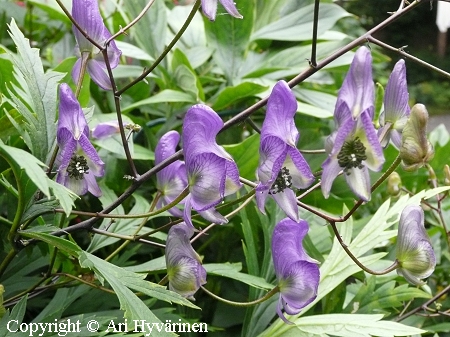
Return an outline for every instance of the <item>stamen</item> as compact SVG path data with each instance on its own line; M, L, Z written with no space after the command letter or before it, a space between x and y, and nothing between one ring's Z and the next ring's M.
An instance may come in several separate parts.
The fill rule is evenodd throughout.
M292 177L289 171L290 170L285 167L283 167L279 172L277 177L272 186L269 192L271 194L277 194L275 193L283 192L286 188L290 188L292 185Z
M351 174L347 171L353 168L357 168L361 169L365 166L362 163L362 161L367 159L366 153L366 149L364 145L360 140L358 136L354 140L346 141L342 147L337 157L339 166L343 168L343 169L346 174Z
M74 178L77 180L80 180L84 178L84 174L88 173L89 169L86 158L85 157L81 155L77 156L78 155L73 155L69 163L67 170L69 177Z

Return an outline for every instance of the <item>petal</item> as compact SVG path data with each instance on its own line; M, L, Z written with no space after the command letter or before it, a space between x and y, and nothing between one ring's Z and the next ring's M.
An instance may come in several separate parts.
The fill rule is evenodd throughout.
M99 9L97 0L72 0L72 16L81 28L88 34L90 38L98 43L104 42L104 31L105 27ZM89 42L75 26L73 26L74 34L81 51L86 50L92 51L94 46Z
M342 169L339 165L337 158L333 157L328 157L324 163L322 165L323 170L322 174L321 183L321 189L323 194L326 199L329 197L332 185L335 179L339 174Z
M344 175L347 183L354 194L364 201L369 201L371 197L371 189L370 178L368 170L366 166L362 166L364 167L360 169L358 168L352 168L347 171Z
M289 218L295 221L299 221L298 209L297 202L295 194L291 189L287 188L283 191L278 193L271 194L271 195L276 202Z
M384 118L385 122L389 122L394 123L403 116L409 115L410 110L408 102L409 100L409 96L407 88L405 60L399 60L396 64L390 76L385 90L384 101L384 111L385 115Z
M225 187L224 196L227 196L233 194L239 190L242 185L242 183L240 183L239 176L239 172L236 164L234 161L230 161L226 160L226 176Z
M90 172L84 175L84 180L86 181L88 189L88 191L94 195L94 196L99 197L102 195L102 192L98 185L98 184L94 175L92 172Z
M226 160L212 153L205 153L203 154L199 154L192 159L188 180L192 197L191 202L193 208L197 211L204 211L216 205L220 202L224 195L225 186Z
M63 185L78 195L83 195L87 193L88 191L88 183L85 178L81 179L77 179L69 177L67 172L63 178Z
M288 147L288 155L285 160L283 166L288 169L292 178L292 185L299 189L304 189L310 186L314 182L315 178L308 164L301 154L297 148Z
M261 142L264 142L265 137L270 136L274 136L280 138L285 143L294 147L296 146L299 136L299 134L294 122L294 117L297 110L297 102L295 97L288 85L285 81L279 81L274 87L267 102L267 111L261 130Z
M357 130L355 133L355 137L359 137L361 141L366 147L366 154L367 158L364 162L367 167L373 171L380 171L385 161L383 150L379 141L377 133L373 125L372 120L369 113L366 111L360 114L360 118L358 121Z
M273 136L268 136L261 140L259 152L260 156L259 163L257 170L257 175L262 184L266 186L266 187L270 187L278 175L286 158L288 147L279 137Z
M156 209L160 209L171 203L173 200L173 199L163 195L161 196L160 196L156 203ZM173 207L168 210L167 211L172 215L176 217L183 217L183 211L176 207Z
M122 52L119 50L114 40L112 40L109 44L107 51L108 58L110 65L111 69L113 69L117 67L119 63ZM111 35L105 26L105 28L106 32L104 32L104 36L107 40ZM104 54L100 54L102 60L104 60L103 55Z
M106 66L104 62L98 61L94 59L90 59L87 64L87 70L92 80L103 89L106 90L112 90L111 82L109 77L107 74L106 70Z
M201 3L202 10L205 15L209 20L214 21L216 16L217 6L217 0L202 0Z
M400 149L402 141L402 133L394 129L392 131L391 129L390 137L391 143L398 149Z
M372 77L372 59L370 51L368 48L363 46L358 49L351 64L349 71L346 76L338 95L338 100L342 100L346 102L350 109L353 118L356 119L362 111L370 110L373 118L374 90L374 85Z
M155 149L155 163L156 165L160 163L175 153L176 148L180 140L180 134L176 131L169 131L162 136L159 141Z
M234 0L219 0L222 5L226 10L229 14L236 18L243 18L243 17L238 11L234 2Z
M59 107L58 130L61 128L66 128L73 134L73 138L78 140L82 133L88 135L89 129L87 124L86 119L79 103L75 97L71 89L66 83L61 83L59 90L60 98Z
M98 177L104 176L104 163L101 159L93 146L87 137L83 133L79 140L80 147L86 156L88 163L89 169L92 174Z
M76 85L78 83L80 76L81 69L81 65L82 61L81 58L78 58L73 67L71 74L73 81Z
M100 139L108 137L115 134L119 133L119 124L117 120L112 120L114 121L105 122L97 124L92 131L92 137L98 139Z
M78 145L76 140L72 138L70 138L67 142L63 144L58 141L58 145L60 146L59 154L58 155L58 159L60 166L60 171L62 167L63 168L66 169L69 164L72 157L75 153ZM63 129L58 131L60 135L65 131L66 135L67 134L71 133L65 129ZM57 182L59 182L58 179Z
M228 223L228 219L227 219L218 212L216 211L214 207L213 207L203 211L199 211L198 213L205 219L213 223L219 224L223 224Z
M255 193L257 205L260 212L264 214L266 214L265 209L265 204L267 197L269 194L269 186L259 183L255 189L256 193Z

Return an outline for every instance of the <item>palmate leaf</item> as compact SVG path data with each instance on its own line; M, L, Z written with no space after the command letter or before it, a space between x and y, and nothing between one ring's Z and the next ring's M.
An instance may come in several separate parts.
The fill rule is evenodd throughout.
M442 187L429 190L422 190L412 197L406 195L400 198L392 207L388 199L371 218L371 219L352 241L353 221L351 217L345 222L338 225L341 237L348 246L353 255L358 258L360 262L369 267L373 263L384 257L385 253L379 253L366 256L364 255L375 247L391 237L395 236L396 232L389 230L391 226L398 222L401 213L404 208L409 205L419 205L421 200L430 198L438 194L450 189L450 187ZM347 256L335 237L332 248L326 260L320 268L321 278L317 297L311 304L304 308L300 314L296 316L288 316L289 320L296 324L304 313L334 289L347 278L361 269ZM288 336L287 332L292 329L298 333L294 325L287 325L280 318L259 336ZM347 213L347 209L343 209L343 214Z
M38 49L30 47L29 40L25 38L13 19L9 26L10 34L17 48L17 54L13 54L11 58L14 65L14 73L20 83L21 88L13 84L9 87L10 103L15 107L25 120L24 129L16 123L14 119L10 119L12 124L18 129L34 156L43 162L47 162L56 141L56 119L57 97L57 87L58 83L64 76L64 74L53 71L44 72Z
M362 284L358 292L352 301L347 306L345 309L346 312L355 311L360 314L372 313L375 310L380 310L384 308L393 308L403 306L402 302L406 302L415 298L430 298L431 295L415 287L409 287L406 283L395 288L395 281L391 281L384 284L376 289L376 277L371 277L367 279L366 284Z
M143 320L147 322L158 324L163 324L143 302L129 289L131 288L153 297L167 301L189 306L194 308L198 308L177 294L165 289L165 287L154 284L144 280L146 274L138 274L125 270L84 251L79 257L80 265L86 268L92 269L102 283L106 280L111 286L119 299L120 307L124 312L124 316L129 322L129 328L132 328L132 322L135 320ZM153 330L151 335L163 337L170 336L175 336L175 334L169 332Z

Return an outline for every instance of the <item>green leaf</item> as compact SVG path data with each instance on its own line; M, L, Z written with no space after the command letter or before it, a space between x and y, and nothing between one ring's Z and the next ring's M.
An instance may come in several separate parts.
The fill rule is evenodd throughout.
M17 48L17 54L11 55L14 66L14 70L22 88L12 84L12 89L9 90L11 98L10 102L23 116L26 121L25 129L29 132L27 138L23 134L23 130L19 125L15 125L21 133L27 145L35 156L43 162L47 162L50 156L56 140L56 122L57 88L58 83L65 75L54 71L44 72L42 62L39 56L39 50L31 47L28 39L26 39L15 23L13 18L9 27L11 36ZM10 121L14 124L13 120Z
M356 310L360 314L372 313L375 310L380 310L386 308L392 308L401 307L403 303L416 298L430 298L431 295L417 288L411 287L405 284L395 287L395 281L390 281L376 289L376 277L373 276L368 278L365 284L362 284L358 292L352 301L347 306L345 310L348 312Z
M312 4L301 8L287 15L282 17L278 20L263 27L250 36L252 40L264 39L286 41L301 41L310 40L312 36L313 18L314 5ZM320 4L319 16L318 35L319 36L333 27L338 20L349 15L351 15L341 7L334 4Z
M208 43L215 49L213 58L224 73L229 83L233 83L233 80L240 77L240 68L243 61L250 42L250 36L253 28L254 16L254 11L256 0L240 0L239 5L239 10L245 19L237 19L229 15L218 15L214 23L210 21L204 16L204 21Z
M15 166L18 170L24 170L26 174L31 180L46 196L50 197L49 186L49 180L42 168L46 165L34 156L27 152L18 148L13 147L6 145L0 140L0 155L6 159L7 159L10 164Z
M140 107L144 105L163 103L183 102L190 103L196 103L196 100L189 94L184 92L168 89L166 89L146 99L139 101L124 108L122 110L124 113Z
M294 321L294 328L287 332L274 334L273 337L309 336L317 336L330 335L342 337L366 337L375 336L382 337L405 336L424 333L427 331L405 325L400 323L382 320L383 315L342 314L328 314L326 315L320 315L304 317L298 319Z
M226 263L222 263L220 264L205 264L203 265L208 274L210 274L229 278L234 279L247 284L253 287L270 290L275 286L265 281L263 278L239 272L242 268L241 263L232 263L234 264Z
M54 181L47 178L52 193L59 202L60 205L63 209L67 217L68 216L69 216L72 209L75 206L74 201L79 198L79 196L64 186Z
M80 247L74 243L68 240L49 234L35 231L31 230L26 230L18 232L24 236L46 242L50 245L55 247L77 258L82 251Z
M175 303L197 309L199 308L178 294L166 289L167 288L144 280L147 274L138 274L121 268L99 258L87 252L82 252L79 257L80 266L93 270L102 283L106 280L114 290L118 297L122 308L125 312L125 317L131 320L142 319L153 322L160 322L156 317L130 289L137 291L157 299L171 303Z
M269 87L250 82L245 82L233 87L227 87L219 93L217 98L212 107L215 111L219 111L224 109L243 99L252 97L269 89Z
M255 134L245 139L243 142L237 144L227 145L223 146L226 150L233 158L238 166L240 175L245 178L251 180L255 179L255 174L258 164L259 160L258 156L253 155L259 152L259 141L260 139L259 134Z
M19 325L21 324L25 315L28 296L28 294L27 294L21 298L17 304L16 304L11 312L7 311L6 312L0 321L0 327L5 327L8 323L9 321L13 320L17 320ZM5 329L0 329L0 337L4 337L8 336L8 331Z

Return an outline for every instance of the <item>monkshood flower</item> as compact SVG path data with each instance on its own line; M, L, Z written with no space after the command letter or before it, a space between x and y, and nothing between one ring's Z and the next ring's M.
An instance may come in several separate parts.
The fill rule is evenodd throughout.
M420 206L410 205L403 210L400 218L396 254L396 258L400 266L397 270L397 273L402 276L410 283L416 285L422 285L426 283L421 280L430 276L434 271L436 264L435 255L431 243L424 226L424 212Z
M403 130L402 137L402 141L400 149L400 156L402 160L402 168L407 171L414 171L427 164L434 156L434 149L427 137L427 125L429 116L426 107L422 104L415 104L411 110L409 118Z
M287 323L291 323L284 316L282 312L282 307L287 314L292 315L298 314L302 309L316 298L317 294L320 277L320 273L317 261L308 256L302 245L302 241L309 229L308 223L303 220L296 222L286 217L275 226L272 238L272 254L275 272L277 279L280 292L280 296L277 308L277 312L280 318Z
M59 91L60 96L59 115L57 130L57 140L59 148L59 160L60 165L57 174L56 181L70 189L78 195L83 195L89 191L98 198L102 193L96 181L95 177L100 177L104 175L104 164L89 140L89 128L84 114L70 87L66 83L61 83Z
M187 177L185 165L184 161L177 160L161 170L156 174L157 180L157 188L161 195L157 202L157 209L159 209L170 203L180 195L183 190L187 187ZM177 145L180 139L180 135L175 131L169 131L161 137L155 149L155 165L160 163L175 153ZM175 216L181 217L183 216L183 212L177 208L173 207L167 211Z
M92 131L92 137L97 139L101 139L109 137L115 134L119 134L120 132L119 124L117 120L112 120L114 121L103 122L96 125ZM128 123L124 123L124 127L125 127L129 124Z
M374 113L374 87L372 79L371 60L370 53L366 47L361 47L356 53L349 71L339 92L334 114L334 118L337 130L327 138L325 147L329 156L322 165L323 171L321 185L323 195L328 198L334 180L342 169L347 183L355 195L365 201L370 200L371 194L370 178L368 169L375 171L380 171L385 160L380 143L372 121Z
M215 206L221 202L224 197L236 192L242 185L239 180L239 174L237 166L230 155L220 146L216 142L216 136L223 126L223 122L216 112L206 105L198 104L189 109L184 119L182 131L184 156L185 160L190 194L185 200L184 220L192 226L191 217L191 208L197 211L203 218L214 223L222 224L229 221L214 209Z
M381 127L378 134L386 133L382 141L382 145L386 146L390 139L395 147L400 148L401 144L401 134L410 113L410 108L408 103L409 95L407 88L405 60L399 60L396 64L389 78L386 88L384 98L384 110L380 115L379 122Z
M103 89L108 90L112 89L109 77L106 72L106 65L102 53L90 42L85 37L75 26L72 26L77 43L75 50L76 54L79 58L76 62L72 71L72 76L75 83L78 83L82 69L82 63L85 59L87 70L90 75L92 80ZM72 15L74 19L93 41L102 46L111 35L104 24L99 9L97 0L73 0L72 5ZM117 67L121 55L121 51L117 47L114 41L111 41L108 46L108 57L111 69Z
M205 15L209 20L214 21L216 17L217 8L218 2L219 1L228 13L232 16L236 18L243 18L243 16L239 13L233 0L201 0L201 4L202 10Z
M256 198L258 207L264 214L264 206L268 195L272 196L277 203L292 220L299 221L296 197L292 187L303 189L308 187L314 182L314 177L307 162L296 147L299 137L299 133L293 120L297 110L297 100L285 81L279 81L274 87L268 100L266 116L262 126L259 152L260 158L257 173L259 183L256 188Z
M193 296L200 287L206 283L206 271L202 265L201 260L199 256L192 247L190 240L194 232L193 226L187 226L184 222L170 228L166 241L165 256L167 271L169 282L169 289L176 292L189 299L195 300Z

